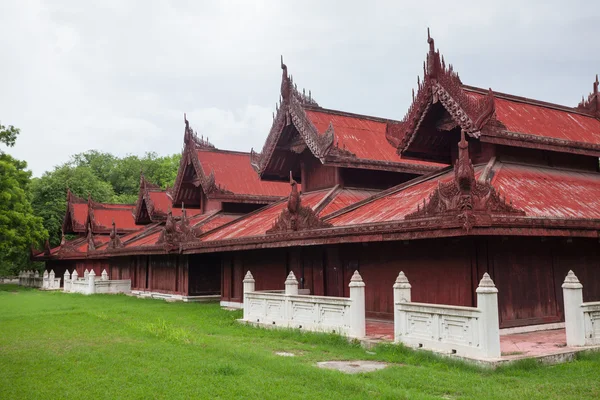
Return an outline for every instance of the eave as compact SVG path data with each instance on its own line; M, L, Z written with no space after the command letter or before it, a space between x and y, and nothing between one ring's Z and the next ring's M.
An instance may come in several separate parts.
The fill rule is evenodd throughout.
M474 226L468 233L464 230L461 223L455 219L451 221L440 218L428 218L382 223L329 228L281 234L273 234L237 239L208 242L200 242L186 243L182 245L182 254L189 254L287 247L333 244L426 239L450 237L479 236L534 236L557 237L578 237L600 239L600 220L511 217L498 216L492 218L490 226Z

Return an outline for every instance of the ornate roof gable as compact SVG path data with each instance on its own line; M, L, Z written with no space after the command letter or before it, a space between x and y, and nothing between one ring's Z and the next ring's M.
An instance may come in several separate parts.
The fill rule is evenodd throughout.
M194 240L196 237L187 217L186 209L182 208L182 216L178 221L173 217L171 209L169 210L165 224L157 241L157 244L162 244L168 249L178 248L179 244Z
M589 94L587 100L582 97L582 101L578 104L577 109L580 111L591 114L597 118L600 118L600 105L599 82L598 75L596 75L596 79L593 85L593 91Z
M259 174L263 173L270 160L280 138L282 132L285 127L291 124L295 126L301 137L306 145L316 157L323 160L333 146L334 149L334 131L332 123L324 133L319 133L317 129L307 116L304 110L304 106L309 106L318 107L317 103L312 97L311 91L307 96L304 90L300 93L293 81L293 77L288 75L287 67L283 62L283 58L281 58L282 77L279 103L276 106L276 111L273 116L273 123L266 141L260 154L251 149L251 163L255 169Z
M292 177L290 172L290 178L291 192L288 199L287 206L283 209L281 213L270 229L266 231L267 234L276 233L331 227L332 225L322 220L312 208L301 205L301 198L297 187L297 183Z
M143 223L142 218L142 212L144 208L144 204L150 220L153 221L153 217L155 213L154 204L149 194L150 190L160 190L160 187L151 183L147 181L142 171L140 174L140 186L139 190L138 197L135 208L135 221L137 225Z
M181 202L181 187L183 183L187 167L192 167L195 175L194 179L191 183L196 187L201 186L206 195L215 194L232 194L232 192L227 190L216 183L213 170L207 174L202 168L198 156L198 150L216 150L215 146L210 143L207 138L201 137L199 139L197 133L192 130L184 113L185 126L184 143L180 164L174 186L171 192L174 204Z
M459 152L458 159L454 167L454 179L446 183L439 182L437 187L431 194L428 200L413 213L406 215L405 219L411 219L433 217L445 217L456 218L460 221L467 232L477 223L484 224L490 222L492 214L502 214L525 215L525 212L517 209L503 199L489 182L481 182L475 179L474 168L469 157L468 144L463 130L458 146Z
M469 135L475 137L479 137L481 128L494 116L495 107L494 96L490 88L487 95L480 99L476 99L468 95L462 87L462 83L459 76L453 69L452 65L446 66L444 59L440 54L439 50L435 50L434 40L430 35L428 29L428 36L429 52L423 66L424 70L424 78L422 83L418 77L416 96L413 89L413 101L407 113L400 123L389 123L387 128L386 137L393 146L397 147L399 152L406 150L414 138L424 118L432 104L440 102L448 112L456 125Z

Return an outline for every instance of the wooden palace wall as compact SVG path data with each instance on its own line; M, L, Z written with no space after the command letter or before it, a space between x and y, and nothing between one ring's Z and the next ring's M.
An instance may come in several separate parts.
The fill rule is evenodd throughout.
M489 272L499 291L500 322L502 327L508 327L564 321L562 291L561 286L568 271L572 269L584 285L584 301L600 300L600 246L596 240L579 239L529 238L472 237L426 240L304 247L233 252L220 255L222 262L221 292L223 301L242 302L242 279L249 269L255 278L257 290L283 290L286 276L291 270L297 276L300 288L309 289L312 295L348 296L348 283L354 270L359 270L366 284L366 309L368 317L389 319L393 318L393 284L399 272L404 271L412 286L412 301L476 307L476 288L484 272Z

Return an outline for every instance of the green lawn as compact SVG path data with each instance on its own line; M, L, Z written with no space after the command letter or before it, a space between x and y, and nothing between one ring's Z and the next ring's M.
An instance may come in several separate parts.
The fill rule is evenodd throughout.
M87 399L106 398L125 399L168 398L329 399L398 398L547 399L600 399L600 353L588 354L571 363L554 366L539 366L531 361L493 371L483 370L456 362L445 361L425 352L414 352L398 346L382 346L373 350L374 354L333 335L303 334L294 331L257 329L235 323L242 313L222 310L217 304L168 303L158 300L144 300L118 295L87 296L26 290L11 285L0 285L0 399L82 398ZM395 363L392 367L374 373L353 375L315 368L316 361L371 359ZM276 351L293 352L297 357L275 356Z

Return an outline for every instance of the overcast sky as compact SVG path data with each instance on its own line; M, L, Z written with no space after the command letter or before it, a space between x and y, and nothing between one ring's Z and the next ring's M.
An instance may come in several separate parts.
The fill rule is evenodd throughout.
M125 0L81 1L4 0L0 2L0 123L22 128L16 147L7 151L19 159L25 159L36 176L68 160L71 154L96 149L121 155L151 151L164 155L181 151L185 111L193 128L220 148L249 151L251 147L260 150L268 133L279 92L280 76L279 58L281 53L298 86L308 88L322 107L401 120L407 109L427 51L426 32L428 25L446 61L453 64L466 84L572 106L591 91L595 74L600 72L600 7L596 1L474 1L422 1L405 4L399 1L237 1L129 1Z

